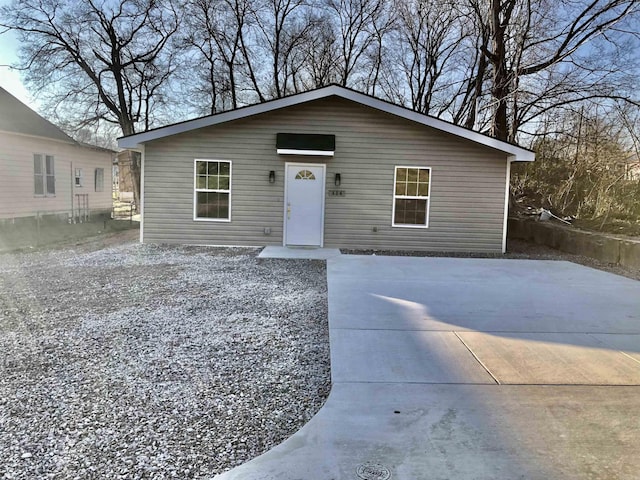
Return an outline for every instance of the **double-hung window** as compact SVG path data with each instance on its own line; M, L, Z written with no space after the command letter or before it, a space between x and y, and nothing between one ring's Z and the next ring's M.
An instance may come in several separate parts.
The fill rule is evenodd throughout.
M395 226L419 228L427 228L429 217L431 168L426 167L395 167L393 210L393 218L392 225Z
M82 168L75 168L74 179L74 183L76 187L82 187L83 183L82 179L83 175Z
M230 221L231 207L231 162L227 161L196 159L194 171L194 220L225 221Z
M38 196L55 196L55 172L54 157L50 155L34 154L34 194Z

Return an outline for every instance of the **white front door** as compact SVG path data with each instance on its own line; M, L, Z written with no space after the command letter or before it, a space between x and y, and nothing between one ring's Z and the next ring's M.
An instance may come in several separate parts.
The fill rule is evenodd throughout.
M284 245L315 246L322 247L323 243L325 171L327 167L323 164L302 164L286 163L285 221L285 236Z

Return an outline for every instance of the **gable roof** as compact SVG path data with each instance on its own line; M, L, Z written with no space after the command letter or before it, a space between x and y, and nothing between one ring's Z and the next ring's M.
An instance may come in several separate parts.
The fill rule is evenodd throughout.
M75 141L58 127L42 117L24 104L0 86L0 131L10 132L47 138L70 143L75 143Z
M536 158L533 151L497 139L409 109L350 89L337 85L331 85L313 90L208 116L185 121L127 136L118 138L118 145L122 148L140 148L144 143L182 133L288 107L302 104L308 102L333 96L345 99L457 136L497 150L506 153L511 161L532 161Z

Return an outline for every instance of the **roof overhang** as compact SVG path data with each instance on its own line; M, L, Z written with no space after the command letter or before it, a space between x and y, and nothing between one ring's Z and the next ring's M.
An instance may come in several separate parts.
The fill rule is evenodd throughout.
M167 137L252 116L333 96L345 99L430 127L506 153L510 162L517 161L535 161L535 153L532 151L427 115L336 85L325 87L277 99L179 123L124 137L118 138L118 145L122 148L139 149L145 143Z

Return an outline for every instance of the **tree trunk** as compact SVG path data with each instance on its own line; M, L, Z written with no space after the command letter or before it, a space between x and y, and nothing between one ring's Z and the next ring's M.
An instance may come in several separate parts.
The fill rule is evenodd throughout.
M508 110L507 105L510 92L510 83L509 74L506 63L505 31L510 19L513 2L505 7L501 4L501 0L491 0L490 23L492 46L492 51L489 57L493 67L493 79L492 94L495 104L496 104L492 124L492 133L494 137L505 141L509 138L508 115Z
M129 150L129 161L135 205L137 213L140 213L141 188L141 153L133 150ZM121 119L121 128L125 136L131 135L135 133L135 129L131 120Z
M139 152L130 150L129 153L130 166L133 190L136 213L141 213L141 185L140 181L141 177L141 153Z

